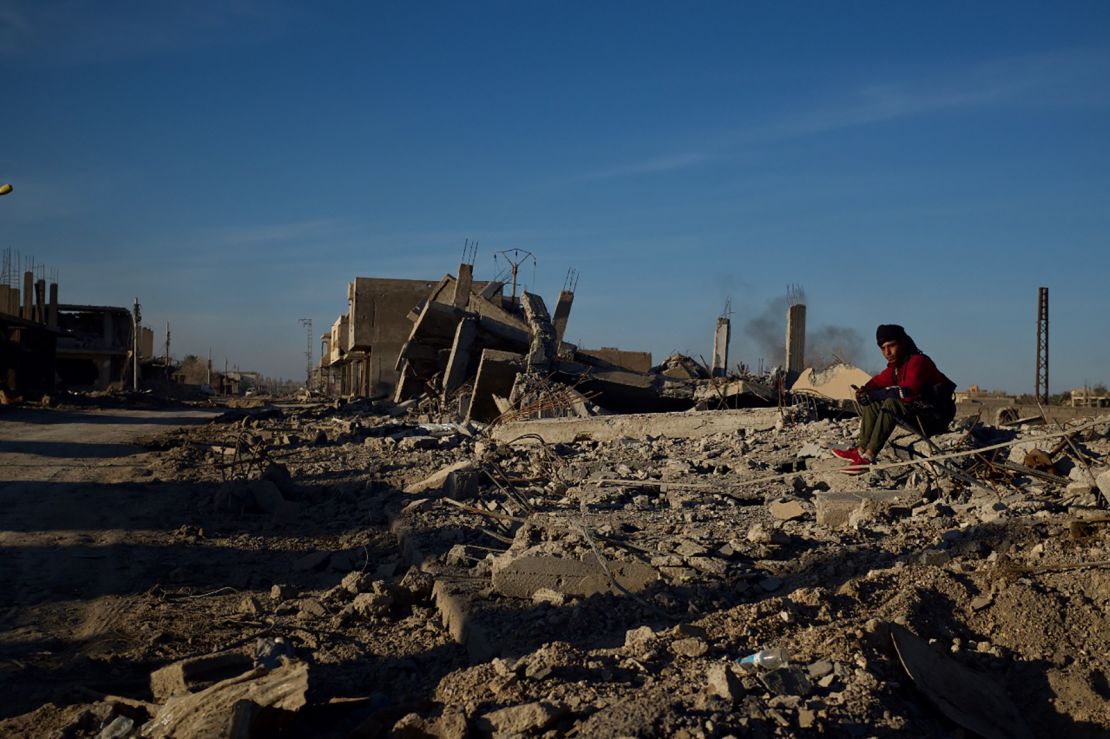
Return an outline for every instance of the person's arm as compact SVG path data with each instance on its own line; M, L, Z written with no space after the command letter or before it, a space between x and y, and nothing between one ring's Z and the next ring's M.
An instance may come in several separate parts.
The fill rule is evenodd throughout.
M886 388L894 383L893 369L889 366L881 372L873 376L860 390L869 392Z

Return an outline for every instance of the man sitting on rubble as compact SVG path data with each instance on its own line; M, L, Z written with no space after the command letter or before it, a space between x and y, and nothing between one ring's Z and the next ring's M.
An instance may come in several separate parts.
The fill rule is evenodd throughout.
M861 473L867 465L872 464L900 420L929 436L944 431L955 417L954 391L956 387L917 346L901 325L882 324L876 330L876 342L888 364L885 370L871 378L863 387L856 390L856 397L861 407L861 426L856 448L832 450L835 455L852 463L848 470Z

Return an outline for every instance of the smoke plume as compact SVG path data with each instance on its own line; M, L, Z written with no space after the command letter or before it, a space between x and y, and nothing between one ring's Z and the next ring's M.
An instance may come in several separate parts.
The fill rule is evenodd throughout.
M805 344L805 366L820 370L838 361L858 364L863 358L864 342L858 331L850 327L825 325L818 327L807 325ZM759 314L745 323L744 333L752 339L768 366L782 366L785 362L785 339L787 311L791 303L787 297L781 296L770 300Z

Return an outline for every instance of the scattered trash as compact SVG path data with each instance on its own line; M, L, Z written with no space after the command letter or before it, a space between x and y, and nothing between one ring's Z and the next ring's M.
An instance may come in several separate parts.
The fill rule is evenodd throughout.
M772 670L789 664L790 654L785 648L772 648L759 651L742 658L736 660L737 664L747 667L756 667L767 670Z

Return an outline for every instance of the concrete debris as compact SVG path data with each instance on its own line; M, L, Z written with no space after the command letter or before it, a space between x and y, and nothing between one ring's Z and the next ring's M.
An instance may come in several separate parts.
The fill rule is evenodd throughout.
M482 715L480 725L484 730L507 736L516 736L541 732L548 727L564 713L563 709L548 703L537 701L496 710Z
M846 364L841 363L832 365L820 371L809 368L802 371L790 388L791 393L810 396L827 400L850 402L855 400L855 391L852 386L861 387L870 380L871 375L862 369Z
M689 736L912 735L937 739L952 734L952 722L982 736L989 720L1008 735L1110 732L1104 682L1110 666L1099 645L1107 629L1110 528L1110 416L998 427L971 416L927 442L901 435L867 473L851 477L830 450L852 444L857 424L837 402L813 395L796 403L773 382L774 407L734 408L727 387L761 378L700 376L700 363L674 356L657 372L635 352L578 349L565 344L566 306L552 315L533 297L511 299L482 283L447 280L404 292L417 310L394 317L405 333L397 348L403 403L379 386L376 397L340 402L311 395L272 414L244 413L234 422L176 427L121 463L41 469L46 457L0 465L14 480L5 490L9 529L0 533L19 566L0 570L3 591L12 595L3 629L11 670L0 670L5 696L1 735L469 736L474 735ZM364 323L342 354L347 387L389 374ZM464 424L477 379L494 383L511 407L500 419ZM789 663L743 672L736 658L780 649ZM684 402L679 412L621 414L612 410L645 406ZM726 396L718 410L691 410L705 389ZM354 299L362 308L378 299L361 284ZM36 421L73 410L33 409ZM86 470L96 481L73 484L74 470ZM83 428L107 426L112 416L104 413ZM96 693L110 684L127 697ZM494 367L513 370L494 382Z
M498 593L510 597L531 599L538 590L546 589L572 597L587 597L603 593L619 593L609 576L622 588L635 593L642 590L659 578L654 568L635 561L608 563L608 572L595 560L533 555L519 556L508 554L494 560L492 568L492 586Z
M257 668L217 683L199 692L171 697L142 729L142 736L155 739L190 736L260 737L272 734L275 722L282 720L305 705L308 686L308 666L302 662L292 660L273 670Z
M244 653L231 651L211 654L179 661L158 669L150 675L150 688L156 702L163 703L175 696L196 692L225 679L239 675L251 668L253 664L252 659Z
M986 676L930 648L928 643L899 624L891 624L890 631L897 653L906 671L920 690L925 693L943 714L956 723L987 739L1022 739L1034 736L1022 716L1021 712L1005 692Z
M778 398L768 378L730 375L722 360L713 375L694 359L675 353L653 368L650 354L613 348L585 349L563 341L574 294L566 289L559 296L553 318L541 296L528 292L506 296L501 282L473 282L473 265L462 263L457 277L449 274L437 282L358 278L348 286L348 308L323 338L325 347L319 382L329 395L389 393L396 403L427 398L453 408L457 417L489 424L506 415L541 418L583 415L595 409L618 412L732 408L774 405ZM524 392L518 379L524 376L534 391L541 379L546 388L538 392Z

